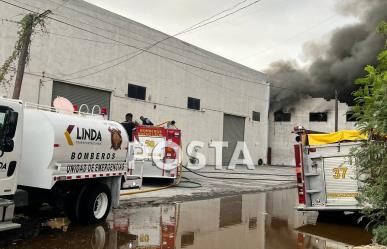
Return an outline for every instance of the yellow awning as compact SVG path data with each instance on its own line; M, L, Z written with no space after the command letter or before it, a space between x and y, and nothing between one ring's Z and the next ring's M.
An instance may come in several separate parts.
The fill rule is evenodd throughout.
M341 131L332 133L324 134L308 134L308 141L309 145L320 145L325 144L336 143L342 141L350 141L365 140L369 137L366 135L361 133L360 131L356 130L343 130Z

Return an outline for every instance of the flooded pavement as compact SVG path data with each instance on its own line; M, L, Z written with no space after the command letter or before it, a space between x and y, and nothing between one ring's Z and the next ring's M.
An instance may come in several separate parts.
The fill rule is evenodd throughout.
M297 192L293 189L251 194L188 202L165 204L156 206L133 207L125 209L118 209L110 214L106 223L92 226L72 226L66 218L60 218L52 219L42 223L38 226L32 226L27 234L15 231L5 236L1 235L0 248L21 248L25 249L56 248L108 249L139 248L147 249L200 248L221 249L234 248L265 248L270 249L285 248L347 248L352 245L370 244L371 235L361 227L354 225L337 224L318 222L316 213L304 213L295 211Z

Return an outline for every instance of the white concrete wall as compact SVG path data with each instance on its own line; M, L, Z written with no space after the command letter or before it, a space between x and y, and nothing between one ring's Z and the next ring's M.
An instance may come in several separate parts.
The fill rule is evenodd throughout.
M272 165L295 165L293 149L293 146L295 142L295 137L292 132L295 125L301 125L307 129L324 132L334 132L335 126L335 101L333 100L328 101L322 98L306 98L300 100L300 101L284 108L283 111L291 113L291 122L274 122L274 112L270 112L269 117L270 122L269 129L269 146L271 149ZM354 129L355 122L346 122L346 113L351 109L346 103L339 103L338 110L338 130L350 129ZM328 118L327 122L309 122L309 112L328 112Z
M37 33L33 36L31 51L31 59L27 68L21 94L23 100L51 105L52 83L54 79L70 83L108 90L112 92L110 113L113 120L122 121L125 113L132 112L137 120L142 114L156 123L174 119L182 130L184 145L193 140L201 140L206 143L215 140L222 140L223 128L223 112L246 117L245 138L255 164L259 158L266 159L268 121L267 123L269 88L266 83L266 76L261 73L176 39L172 38L150 49L150 51L193 65L247 80L241 80L205 71L162 58L145 52L130 60L96 74L81 77L123 60L129 57L77 73L73 73L118 57L139 51L135 49L51 20L47 20L47 34ZM54 10L52 17L137 47L146 47L155 42L164 39L166 35L143 25L79 0L72 0L60 8L51 0L39 0L33 1L22 0L17 4L35 11ZM16 40L17 24L4 21L0 26L0 63L2 64L11 53ZM128 83L147 87L145 101L131 99L126 97ZM24 11L0 2L0 13L3 18L20 19ZM201 111L187 110L187 96L201 99ZM208 164L213 164L215 159L213 149L205 148L203 152L208 156ZM252 111L261 112L261 122L251 122ZM41 89L40 98L38 99L39 82L43 71L47 77ZM12 86L7 89L2 89L2 96L12 96ZM60 5L62 0L56 0Z

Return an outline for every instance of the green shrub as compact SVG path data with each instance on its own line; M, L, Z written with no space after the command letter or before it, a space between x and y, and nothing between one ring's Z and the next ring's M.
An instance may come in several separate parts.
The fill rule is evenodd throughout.
M387 214L387 117L387 41L384 50L380 52L377 59L379 63L377 67L369 66L365 66L366 76L356 80L355 84L359 86L358 90L354 92L356 105L353 109L353 114L357 121L356 125L363 133L367 133L371 139L364 141L360 147L352 150L351 155L356 163L358 179L362 182L359 193L358 199L363 208L363 212L371 221L373 228L374 240L381 244L387 245L387 224L386 220ZM377 29L386 39L387 35L387 22L382 22Z
M379 225L381 226L377 226L373 231L375 242L376 242L383 245L387 245L387 225Z

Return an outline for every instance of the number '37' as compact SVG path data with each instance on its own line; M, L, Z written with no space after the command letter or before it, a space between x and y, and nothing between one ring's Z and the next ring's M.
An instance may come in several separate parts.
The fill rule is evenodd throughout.
M346 167L341 167L339 168L335 168L331 171L333 171L333 178L336 179L345 179L348 168Z

